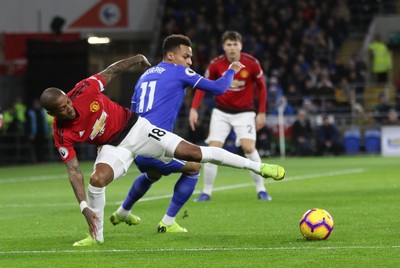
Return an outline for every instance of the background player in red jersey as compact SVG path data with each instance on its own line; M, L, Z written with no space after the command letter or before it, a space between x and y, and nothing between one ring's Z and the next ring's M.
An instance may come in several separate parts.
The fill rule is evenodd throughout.
M213 109L210 121L210 128L209 135L206 141L209 146L222 147L230 132L233 129L236 135L236 145L241 147L246 157L253 161L262 162L256 147L256 132L266 125L266 88L262 69L257 59L248 54L241 52L242 48L242 37L237 31L226 31L222 36L222 42L225 53L213 59L208 67L206 71L205 77L214 80L222 76L229 64L234 61L239 61L245 66L234 76L234 80L230 88L223 94L215 97L216 103L216 107ZM217 166L210 163L204 164L204 187L201 194L195 201L207 201L211 199L212 189L217 173ZM198 115L197 110L205 94L205 91L197 90L194 96L190 111L189 120L191 129L195 131L195 125L198 119ZM251 174L255 184L259 200L272 200L265 188L263 178L257 174L252 172ZM254 95L254 85L258 96L258 111L257 115L255 114Z
M199 162L211 162L215 164L247 169L260 174L266 178L281 180L285 174L284 170L281 166L258 163L230 153L219 148L201 147L187 142L180 137L170 132L150 124L148 120L139 116L135 113L113 102L105 95L101 93L114 76L134 65L140 64L145 67L151 65L143 55L136 56L121 60L111 65L99 73L81 81L67 94L57 88L52 87L47 89L42 93L40 101L49 114L55 117L53 125L55 144L67 168L69 179L84 216L89 226L90 235L74 244L74 246L89 246L104 242L103 231L105 199L105 187L114 180L125 175L135 156L140 155L153 157L161 160L173 157L184 160ZM73 145L79 142L87 142L100 146L88 187L88 203L86 199L84 180ZM244 66L238 62L232 62L229 67L236 73Z

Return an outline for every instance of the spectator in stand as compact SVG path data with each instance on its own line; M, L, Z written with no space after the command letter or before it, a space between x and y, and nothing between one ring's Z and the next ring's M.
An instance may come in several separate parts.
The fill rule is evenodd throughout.
M285 93L288 103L289 104L296 110L301 107L302 103L302 97L300 92L294 83L290 83Z
M324 115L322 119L322 125L321 125L317 127L316 136L317 151L317 155L322 155L326 153L332 153L335 155L339 155L340 151L340 145L339 141L340 137L340 134L337 128L334 124L330 122L330 120L328 116Z
M317 114L318 110L318 109L314 103L313 103L311 99L306 97L306 98L303 99L303 102L301 108L306 111L308 115L313 115Z
M307 156L312 155L313 151L313 131L314 131L308 118L307 112L303 109L299 109L296 120L292 126L292 139L294 147L294 151L295 155L303 156Z
M392 68L392 57L390 52L388 48L385 43L384 43L380 34L376 34L373 41L368 45L368 50L369 48L370 54L371 70L377 83L387 83L389 74Z
M283 95L283 90L279 83L278 78L275 76L274 76L269 79L268 92L267 90L268 112L271 113L272 113L273 110L276 109L279 101Z
M337 107L339 112L347 113L351 113L353 105L356 103L355 98L355 94L354 90L350 85L348 80L346 77L342 77L337 88L335 90L335 98Z
M317 98L318 102L317 103L320 107L321 111L326 112L334 112L336 107L335 95L334 86L330 79L329 74L327 70L323 70L321 74L321 77L317 85Z
M308 74L308 73L311 68L310 64L306 61L304 56L303 54L299 54L297 57L297 63L300 67L302 74Z
M279 113L279 109L282 109L283 111L283 115L287 116L291 116L295 114L295 110L288 102L286 97L282 95L278 100L278 103L275 105L273 107L270 111L270 114L273 115L278 115Z
M398 112L394 109L393 108L388 111L387 116L382 122L382 125L399 125L400 123Z
M384 119L388 117L387 116L388 112L392 109L392 105L390 105L390 104L387 97L386 97L385 93L381 93L378 95L378 99L379 103L374 107L374 117L375 121L379 124L382 124Z
M400 112L400 90L397 90L396 95L396 99L395 110L398 112Z
M313 81L312 79L308 78L304 81L303 87L301 91L303 98L307 98L311 100L313 100L315 99L317 94L317 90L316 86Z
M32 103L32 107L27 111L26 118L26 126L25 130L29 141L32 143L35 153L36 161L40 163L49 160L47 159L48 145L48 137L50 133L50 129L47 120L47 113L41 105L39 100L35 99Z
M18 136L23 136L24 132L24 129L23 122L21 122L19 118L21 118L17 113L15 105L13 105L3 111L3 127L2 129L4 134L14 139Z
M2 110L0 105L0 129L2 129L3 123L3 115Z
M22 98L18 97L17 97L14 102L15 115L18 121L22 123L20 124L25 124L26 118L26 111L27 109L24 103L23 102Z

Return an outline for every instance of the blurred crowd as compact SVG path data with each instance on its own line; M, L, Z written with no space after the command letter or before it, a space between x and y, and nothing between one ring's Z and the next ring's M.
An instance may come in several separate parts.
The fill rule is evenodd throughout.
M34 99L28 106L23 103L22 99L17 97L13 103L13 104L1 111L0 128L0 135L1 155L10 158L18 156L19 159L24 159L28 162L44 162L49 160L50 141L52 140L52 126L53 118L47 114L41 105L38 99ZM8 162L3 158L1 162Z
M255 56L260 62L264 72L268 93L267 114L276 116L278 112L277 106L283 106L285 116L304 117L319 116L324 119L316 123L314 119L310 127L306 127L309 140L305 145L298 143L305 137L296 137L295 131L289 131L292 152L303 155L322 154L327 151L337 155L341 150L340 134L335 125L335 117L340 115L363 116L365 112L363 100L367 76L367 66L359 54L355 53L342 62L337 54L349 33L351 13L346 0L333 0L323 1L305 0L301 1L287 0L281 1L253 0L249 1L231 0L201 1L167 0L163 20L162 37L172 34L179 33L189 36L193 43L193 69L200 73L204 72L211 59L223 53L220 39L223 32L227 30L239 31L243 37L243 51ZM388 102L388 97L383 94L382 101L374 109L374 118L377 124L397 122L398 107L392 107ZM328 128L332 140L326 143L322 134ZM273 136L268 128L259 133L259 137ZM208 134L189 133L202 137ZM332 115L330 120L326 121L327 115Z
M209 1L193 1L167 0L167 8L164 15L162 34L164 36L175 33L182 33L187 35L193 40L194 55L193 68L201 74L211 59L222 53L220 42L221 34L226 30L236 30L243 35L243 51L255 56L260 62L264 71L268 88L268 112L272 114L278 104L283 101L287 101L288 112L293 114L304 105L309 112L318 113L329 113L348 112L358 104L357 96L362 96L364 90L366 66L357 54L346 62L340 62L336 54L342 43L348 35L348 28L350 20L350 12L344 0L314 1L310 0L298 1L264 1L260 0L244 1L227 0Z

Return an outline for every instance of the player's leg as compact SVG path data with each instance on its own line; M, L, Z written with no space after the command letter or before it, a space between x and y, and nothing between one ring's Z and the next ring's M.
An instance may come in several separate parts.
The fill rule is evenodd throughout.
M99 152L94 165L94 170L91 175L88 187L88 207L94 212L95 212L99 219L96 223L97 231L96 240L101 243L104 241L103 231L104 221L104 209L106 200L105 193L106 186L115 179L123 175L125 175L133 159L130 152L125 149L107 145L104 145L99 151ZM74 243L74 246L90 246L96 243L89 237Z
M151 188L152 184L158 180L162 175L157 172L151 172L151 174L144 172L139 175L134 181L125 199L119 208L111 215L110 220L112 224L116 225L122 222L124 222L129 225L138 225L141 221L140 217L131 213L131 210L134 204Z
M185 165L180 168L179 172L183 173L182 174L176 183L174 189L174 193L168 208L163 218L159 224L157 229L159 233L170 232L187 232L186 228L183 228L178 225L175 220L176 216L181 209L191 196L196 186L199 177L201 165L195 162L186 162Z
M256 114L253 112L244 112L229 116L230 125L231 123L236 134L237 140L236 144L241 146L242 149L246 158L256 162L261 162L261 158L256 148L256 133L255 118ZM256 187L257 195L258 199L263 200L271 200L271 198L265 189L264 180L260 175L253 172L250 172Z
M184 160L199 162L204 163L209 162L214 164L227 166L242 169L247 169L259 174L265 178L271 178L275 180L280 180L284 178L285 174L284 168L278 165L255 162L251 160L229 152L221 148L211 147L198 146L190 143L184 140L180 140L182 141L175 147L174 154L175 158L186 159Z
M162 175L166 176L172 173L182 173L174 188L174 193L168 209L159 225L166 228L158 228L159 231L174 232L183 232L187 229L182 228L174 221L177 214L192 194L198 181L199 172L201 165L195 162L187 162L175 159L172 159L166 163L157 159L153 158L138 156L135 160L136 165L143 173L136 179L123 203L116 212L113 213L110 220L114 225L121 222L125 222L130 225L136 223L131 223L131 219L139 218L132 214L131 210L134 204L146 193L153 183L159 179Z
M211 163L205 163L203 169L203 188L201 193L195 201L198 202L205 201L209 201L211 198L213 187L218 171L218 165ZM208 145L212 147L222 148L223 144L223 143L216 141L210 141Z
M261 162L261 158L256 148L255 147L255 142L254 140L246 139L241 139L240 141L245 157L253 161L257 162ZM264 180L262 176L253 172L250 172L250 174L256 187L257 196L259 200L272 200L271 196L267 193L264 183Z
M217 109L213 109L210 121L209 135L205 142L208 143L208 146L222 148L223 145L228 136L231 131L231 126L229 122L228 114L225 113ZM211 198L213 187L218 171L218 166L212 163L205 163L203 169L203 188L201 193L195 201L198 202L205 201L209 201Z
M274 165L259 163L229 152L221 148L198 146L188 142L175 134L157 127L149 123L148 120L140 117L128 135L119 146L124 147L134 154L154 157L159 158L168 157L172 157L183 160L195 162L206 163L208 162L219 165L223 165L243 169L247 169L261 175L265 178L271 178L275 180L283 179L285 173L283 167Z
M133 206L140 198L144 196L147 191L151 188L152 184L159 180L163 176L161 167L167 165L159 160L151 157L137 156L134 161L139 170L142 172L134 181L125 199L119 208L114 212L110 218L111 223L115 225L124 222L130 225L136 225L140 223L140 218L132 213L131 212Z

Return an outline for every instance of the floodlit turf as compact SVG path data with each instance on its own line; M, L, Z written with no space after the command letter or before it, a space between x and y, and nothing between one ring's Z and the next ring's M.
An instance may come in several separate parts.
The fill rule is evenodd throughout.
M177 220L180 225L188 229L188 234L157 234L156 227L166 210L177 175L167 177L155 184L142 201L135 205L135 213L142 218L142 224L138 226L118 225L113 227L108 218L124 198L137 172L133 166L128 175L108 186L104 245L87 248L73 248L72 243L83 238L87 232L85 220L81 215L66 174L66 168L62 163L43 165L0 168L0 267L398 267L400 263L400 159L369 156L352 157L288 158L284 160L273 158L265 161L282 164L286 169L286 178L281 182L266 181L267 190L274 199L270 202L257 200L255 190L248 172L224 167L219 169L212 201L201 203L192 202L204 183L200 180L195 194L178 215ZM305 241L299 230L299 221L304 212L313 207L325 209L332 215L335 225L332 235L325 241ZM88 183L92 163L81 163Z

